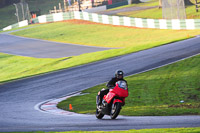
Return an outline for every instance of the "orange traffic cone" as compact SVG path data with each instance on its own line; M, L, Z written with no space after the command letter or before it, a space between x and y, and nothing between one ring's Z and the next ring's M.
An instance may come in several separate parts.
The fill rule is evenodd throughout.
M73 110L73 108L71 104L69 104L69 110Z

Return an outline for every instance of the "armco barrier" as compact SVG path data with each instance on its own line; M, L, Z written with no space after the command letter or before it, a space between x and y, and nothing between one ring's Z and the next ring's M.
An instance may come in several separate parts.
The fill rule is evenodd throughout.
M200 19L187 19L183 20L175 19L170 20L160 19L148 19L136 18L128 17L116 16L102 15L94 13L83 12L73 11L75 12L61 13L57 13L53 14L45 15L40 16L34 19L32 19L32 23L41 23L54 22L72 19L88 20L89 21L101 23L105 24L118 25L125 26L129 26L141 28L147 28L166 29L177 29L175 30L185 29L189 30L194 29L200 29ZM24 21L23 21L13 25L11 25L3 29L4 30L8 30L13 28L20 27L28 25L28 21L26 20Z

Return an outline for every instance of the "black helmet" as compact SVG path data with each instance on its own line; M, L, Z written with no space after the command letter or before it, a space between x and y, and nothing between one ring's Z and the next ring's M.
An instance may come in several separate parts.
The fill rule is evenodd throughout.
M117 70L115 73L115 77L119 79L123 79L124 72L121 70Z

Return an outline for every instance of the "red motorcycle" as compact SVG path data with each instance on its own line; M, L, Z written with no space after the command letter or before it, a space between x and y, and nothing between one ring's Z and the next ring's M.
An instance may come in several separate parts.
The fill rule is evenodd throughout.
M108 94L106 95L104 95L102 102L99 106L98 104L100 99L97 95L96 102L97 106L96 111L96 116L98 119L102 119L104 116L105 115L110 115L111 119L115 119L119 114L121 109L121 107L125 105L125 98L128 97L128 92L127 83L125 81L121 80L117 82L115 87L112 89L110 89Z

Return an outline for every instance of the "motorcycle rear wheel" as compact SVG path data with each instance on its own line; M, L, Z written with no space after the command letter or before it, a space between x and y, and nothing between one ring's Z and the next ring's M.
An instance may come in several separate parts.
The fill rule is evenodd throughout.
M121 103L118 102L113 105L112 106L110 115L111 119L117 119L115 118L119 115L121 108Z
M96 118L101 119L104 117L104 114L100 113L97 108L96 110Z

